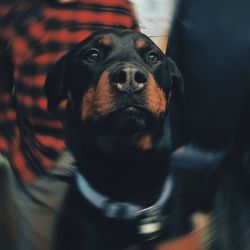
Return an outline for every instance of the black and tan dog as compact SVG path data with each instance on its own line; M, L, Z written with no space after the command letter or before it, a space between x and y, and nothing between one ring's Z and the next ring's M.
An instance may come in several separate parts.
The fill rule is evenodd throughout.
M65 122L65 135L68 148L74 155L78 169L74 183L68 192L58 223L56 231L56 249L64 250L102 250L121 249L125 247L142 244L155 238L160 238L181 233L184 226L180 218L174 219L175 215L167 213L173 186L172 180L167 167L169 153L178 145L180 106L183 85L181 76L174 62L163 54L160 50L149 38L142 34L130 31L102 31L96 33L76 46L53 66L46 80L45 88L48 99L48 106L50 110L55 110L64 99L68 100Z

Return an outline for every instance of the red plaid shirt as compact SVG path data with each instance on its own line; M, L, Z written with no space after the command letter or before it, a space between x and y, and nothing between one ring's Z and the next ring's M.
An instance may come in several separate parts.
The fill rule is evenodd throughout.
M55 62L71 47L88 36L96 30L108 28L126 28L139 30L132 6L127 0L94 0L70 1L65 4L54 3L50 4L37 1L18 1L14 4L8 0L0 0L0 152L7 156L17 175L25 182L29 182L53 167L53 163L65 146L62 134L62 125L60 119L60 113L52 114L47 111L47 103L43 88L47 71L51 65Z

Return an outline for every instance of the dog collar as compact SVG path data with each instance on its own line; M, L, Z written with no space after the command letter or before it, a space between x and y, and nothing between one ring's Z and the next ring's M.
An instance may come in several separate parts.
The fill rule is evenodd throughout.
M144 207L130 203L124 202L115 202L111 201L108 197L96 191L88 182L82 174L76 173L76 184L79 191L83 196L90 204L96 208L101 210L106 218L116 219L121 220L133 220L137 221L138 234L142 236L143 240L151 240L159 237L161 231L165 222L162 211L166 205L171 196L173 189L174 182L173 180L173 176L169 175L166 179L161 193L158 200L152 205L148 207Z
M172 192L173 186L173 178L171 175L167 177L161 194L159 198L156 203L151 206L145 208L141 206L130 203L124 202L112 202L108 197L103 195L95 190L81 174L77 173L76 176L76 181L78 189L85 199L86 199L95 207L104 211L105 216L109 218L126 219L132 219L146 212L154 210L161 210L168 200Z

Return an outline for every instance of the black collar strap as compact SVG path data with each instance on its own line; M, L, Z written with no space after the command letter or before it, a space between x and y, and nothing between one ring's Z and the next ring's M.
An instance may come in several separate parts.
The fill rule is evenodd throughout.
M172 174L168 176L164 184L163 189L158 200L151 206L145 208L141 206L135 204L124 202L113 202L107 197L98 192L93 188L91 186L87 181L81 174L77 173L76 176L76 181L77 187L80 192L89 203L95 207L103 211L105 216L108 218L119 219L134 219L142 216L149 213L160 213L167 202L170 198L173 190L173 179Z

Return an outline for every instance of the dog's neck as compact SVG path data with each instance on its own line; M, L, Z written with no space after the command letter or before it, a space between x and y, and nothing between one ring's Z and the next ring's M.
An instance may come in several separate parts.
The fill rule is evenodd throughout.
M167 164L166 166L167 156L165 156L165 159L159 155L157 156L155 152L150 152L136 156L132 155L119 155L113 156L105 154L101 152L94 152L88 151L78 162L80 171L88 180L94 188L115 201L123 201L137 203L144 205L149 205L157 199L167 175Z
M168 151L165 146L163 146L164 150L160 149L153 149L145 151L141 150L132 150L134 148L118 150L115 153L111 152L106 152L96 145L96 138L92 137L91 133L85 134L81 134L81 131L86 131L80 128L82 125L75 120L67 119L67 123L66 126L71 127L65 131L70 131L70 134L66 134L66 141L76 160L76 164L81 174L85 177L92 187L106 196L115 201L129 202L136 203L139 205L146 206L150 205L156 201L161 191L168 173L167 172Z

